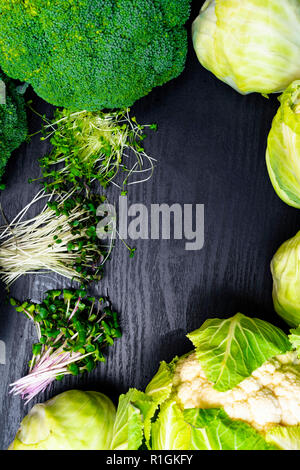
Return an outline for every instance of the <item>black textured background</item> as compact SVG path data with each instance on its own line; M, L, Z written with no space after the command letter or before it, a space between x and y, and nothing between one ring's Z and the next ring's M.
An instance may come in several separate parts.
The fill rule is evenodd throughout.
M282 242L295 234L300 225L300 213L284 204L276 195L269 181L264 158L267 135L278 105L276 95L266 99L259 95L242 96L215 78L198 63L190 41L189 54L185 71L179 78L154 91L134 106L134 112L141 123L158 123L159 131L151 134L145 143L148 153L158 159L158 165L151 181L144 185L132 186L129 195L129 202L156 203L205 203L205 246L200 252L189 252L184 249L185 241L139 241L134 243L138 250L132 260L122 243L118 242L113 252L112 259L106 266L104 280L92 290L100 294L108 291L114 306L121 312L123 336L109 352L107 363L100 366L93 374L80 378L68 378L54 385L45 395L39 396L36 401L43 401L57 393L72 388L103 391L116 400L118 395L131 387L144 388L157 369L160 360L170 360L174 355L186 352L192 347L184 334L198 327L210 316L227 317L238 311L272 321L280 326L284 326L273 311L271 295L272 284L269 266L273 254ZM5 449L12 440L23 417L34 403L25 408L20 398L9 395L8 384L25 375L34 337L34 329L30 322L5 303L5 289L1 286L0 337L6 344L6 366L0 364L0 448ZM28 185L28 178L40 175L37 159L47 151L47 145L35 137L29 145L23 145L9 161L6 178L7 188L1 195L1 203L8 218L12 218L37 192L39 185ZM67 281L50 274L23 277L12 287L12 294L21 299L29 298L40 300L44 290L70 285ZM50 116L52 108L29 92L34 101L34 107ZM30 115L30 130L35 132L40 126L39 118ZM194 1L192 19L196 17L202 1ZM110 193L110 200L118 199L119 192L115 190Z

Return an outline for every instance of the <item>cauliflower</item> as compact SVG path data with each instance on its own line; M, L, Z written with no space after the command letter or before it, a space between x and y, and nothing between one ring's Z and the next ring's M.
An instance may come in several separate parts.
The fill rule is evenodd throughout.
M300 449L300 328L291 331L291 335L287 336L283 331L265 321L238 313L234 316L227 319L209 319L197 330L188 335L194 346L194 351L180 358L176 358L169 364L162 362L159 370L146 389L146 394L151 397L157 407L151 431L151 449L158 450L256 450Z
M280 355L265 363L233 389L226 392L220 392L214 389L214 384L206 378L204 371L194 352L189 356L179 360L174 377L174 385L179 402L184 409L193 408L218 408L222 407L230 418L247 422L260 431L266 431L270 425L278 424L288 426L300 424L300 362L295 352Z

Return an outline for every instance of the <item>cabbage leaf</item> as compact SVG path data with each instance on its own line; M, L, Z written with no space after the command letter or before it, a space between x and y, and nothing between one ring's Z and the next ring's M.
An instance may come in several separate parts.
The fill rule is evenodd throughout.
M266 361L276 355L283 354L291 349L291 345L287 336L278 328L265 321L259 319L246 317L245 315L239 313L228 319L212 319L206 320L201 328L187 335L194 345L196 349L196 355L202 366L206 376L210 381L214 382L214 389L221 391L226 391L233 388L250 375Z
M268 430L266 434L266 439L269 443L277 446L281 450L300 450L300 426L275 426Z
M277 194L284 202L293 207L300 208L300 79L293 82L279 98L281 104L272 124L268 139L266 158L267 167L271 182Z
M182 412L175 399L170 399L161 405L160 412L156 421L152 425L152 444L151 446L152 450L189 450L190 446L191 430L190 426L185 421Z
M240 421L230 419L224 410L220 409L188 409L183 412L184 418L190 425L192 429L191 436L191 450L275 450L276 447L266 442L263 436L247 423Z
M142 446L144 438L144 431L150 439L151 419L155 412L156 406L151 397L148 397L146 394L135 389L130 389L126 394L120 396L113 432L113 437L111 445L111 450L137 450Z
M167 363L163 361L161 363L158 371L146 388L145 393L150 396L159 405L169 397L171 393L172 389L173 380L176 364L179 358L175 357L171 363Z
M300 326L297 326L299 327L295 329L291 329L290 332L289 339L293 347L297 352L298 357L300 358Z

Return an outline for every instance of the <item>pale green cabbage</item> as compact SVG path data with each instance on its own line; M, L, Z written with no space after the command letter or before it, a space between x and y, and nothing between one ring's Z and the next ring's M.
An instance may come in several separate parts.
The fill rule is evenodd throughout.
M11 445L9 450L102 450L109 449L113 434L113 429L116 413L115 407L108 397L98 392L84 392L75 390L71 390L63 393L42 404L35 405L24 419L17 434L15 439Z
M207 0L204 4L199 15L194 22L192 31L194 47L199 60L203 66L212 72L220 79L231 86L242 94L257 92L266 94L283 91L290 83L300 77L300 0Z
M284 243L282 245L275 254L271 262L271 270L273 278L273 297L274 307L277 313L291 326L298 326L300 323L300 230L295 236Z
M285 202L293 207L300 208L300 79L290 85L280 98L281 105L273 121L271 130L268 137L268 143L266 157L267 167L272 184L279 197Z

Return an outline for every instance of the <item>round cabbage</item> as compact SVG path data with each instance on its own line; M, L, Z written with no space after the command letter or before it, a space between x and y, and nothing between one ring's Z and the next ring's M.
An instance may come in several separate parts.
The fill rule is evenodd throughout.
M108 0L6 0L0 2L0 63L3 70L10 76L31 84L37 94L51 104L74 110L98 111L105 108L121 108L131 106L135 101L149 93L154 87L162 85L178 76L184 69L187 51L187 33L184 25L190 14L190 0Z
M269 0L265 2L261 0L207 0L204 4L199 15L193 24L193 44L199 60L203 66L212 72L220 79L231 86L239 92L243 94L258 92L265 94L283 91L293 80L300 78L300 0Z
M300 230L295 236L284 243L282 245L275 254L271 263L271 270L273 278L273 297L274 307L277 313L291 326L298 326L300 323Z
M280 98L281 105L273 121L271 130L268 137L268 142L266 156L267 167L272 184L279 197L285 202L293 207L300 208L300 79L290 85Z
M105 450L109 449L113 433L113 429L116 413L115 407L109 398L98 392L87 392L72 390L56 396L43 404L36 404L22 422L15 439L11 445L9 450Z

